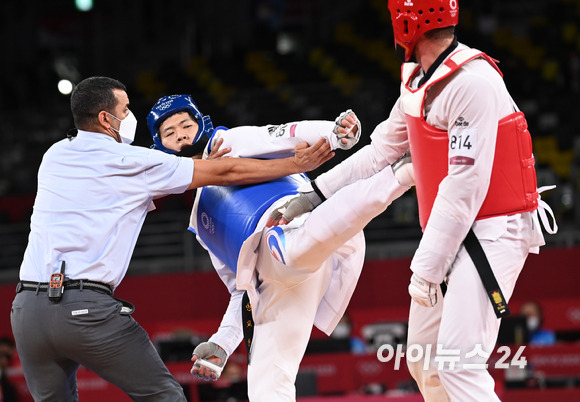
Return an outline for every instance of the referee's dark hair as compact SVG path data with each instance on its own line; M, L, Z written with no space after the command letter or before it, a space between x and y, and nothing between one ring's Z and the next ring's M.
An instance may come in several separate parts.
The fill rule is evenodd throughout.
M97 117L100 111L112 112L117 104L117 100L113 92L114 89L126 91L125 85L113 78L97 76L86 79L77 84L71 96L71 111L76 129L86 129L93 125L97 121Z

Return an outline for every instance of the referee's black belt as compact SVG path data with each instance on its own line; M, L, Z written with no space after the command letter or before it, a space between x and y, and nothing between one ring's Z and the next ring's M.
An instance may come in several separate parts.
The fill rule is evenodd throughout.
M86 289L100 291L109 295L113 296L113 291L110 285L104 283L80 279L82 280L66 280L62 283L65 290L70 289L77 289L81 290ZM16 289L16 293L26 290L31 291L47 291L49 284L48 282L20 281L17 285Z

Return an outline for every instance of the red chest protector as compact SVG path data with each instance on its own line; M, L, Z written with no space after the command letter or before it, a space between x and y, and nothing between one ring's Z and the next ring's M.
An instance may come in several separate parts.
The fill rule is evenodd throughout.
M495 63L486 55L474 49L459 50L442 64L429 81L417 90L411 90L408 84L418 68L409 63L403 64L402 98L405 111L412 158L421 227L425 228L429 218L440 183L448 175L448 158L449 142L448 133L427 124L423 115L426 89L433 84L455 72L464 64L476 58L483 57L497 69ZM499 121L495 153L489 188L485 199L475 219L481 219L536 210L538 204L538 195L531 138L523 112L518 112L507 116Z

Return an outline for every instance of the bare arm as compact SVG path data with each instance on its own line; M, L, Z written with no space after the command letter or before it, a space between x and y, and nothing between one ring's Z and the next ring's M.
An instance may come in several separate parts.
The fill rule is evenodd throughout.
M294 156L282 159L264 160L245 158L230 158L214 160L195 160L194 174L189 189L197 188L209 185L238 185L262 182L271 180L292 174L310 171L315 169L334 156L334 152L330 152L330 144L321 139L311 146L304 142L296 146L296 152Z

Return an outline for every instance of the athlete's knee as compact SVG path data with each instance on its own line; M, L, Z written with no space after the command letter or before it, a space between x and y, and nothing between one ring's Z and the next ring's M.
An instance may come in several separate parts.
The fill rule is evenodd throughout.
M410 373L413 378L417 383L420 389L424 389L426 387L430 387L440 385L439 377L439 373L436 367L432 365L427 361L423 358L418 359L416 358L412 358L407 355L406 358L407 366Z
M406 363L409 371L412 377L418 382L422 379L424 374L425 374L424 365L424 360L422 359L419 360L415 359L410 360L408 356L406 356Z
M449 402L449 397L444 387L440 378L439 371L432 365L425 366L425 360L411 360L407 359L407 365L412 376L416 383L423 397L426 402Z

